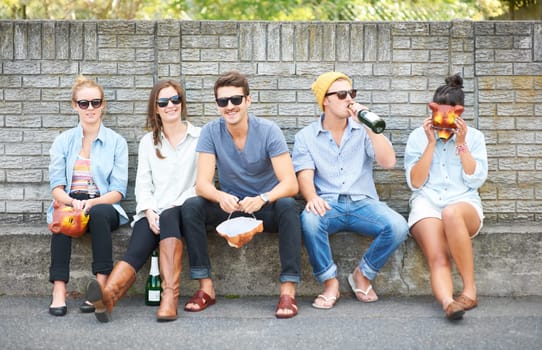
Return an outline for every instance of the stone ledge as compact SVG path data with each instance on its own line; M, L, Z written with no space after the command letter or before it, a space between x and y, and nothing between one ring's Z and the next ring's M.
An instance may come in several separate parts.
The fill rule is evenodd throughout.
M478 290L480 295L497 296L511 296L542 295L542 229L536 224L486 225L478 237L473 242ZM280 270L277 235L267 233L258 235L248 244L240 249L229 247L224 239L213 233L209 233L209 249L217 295L257 295L268 296L277 295L279 288L278 276ZM51 285L48 281L48 272L50 260L50 233L45 225L0 225L0 245L3 253L0 257L0 295L50 295ZM414 240L410 237L390 259L373 284L380 295L431 295L427 264ZM332 236L331 241L335 260L338 265L342 292L349 292L347 277L371 242L369 238L351 233L342 232ZM82 293L90 277L91 253L90 236L73 240L69 292L75 294ZM299 295L315 295L321 291L321 286L314 281L305 249L302 253L302 281L298 287ZM131 230L130 226L123 226L113 234L114 260L120 259L127 247ZM149 267L149 262L139 271L136 283L128 293L132 295L142 294ZM181 279L181 296L191 295L197 288L197 283L189 280L187 269L183 268ZM183 257L183 267L189 266L185 247ZM456 273L454 285L460 288L460 281Z

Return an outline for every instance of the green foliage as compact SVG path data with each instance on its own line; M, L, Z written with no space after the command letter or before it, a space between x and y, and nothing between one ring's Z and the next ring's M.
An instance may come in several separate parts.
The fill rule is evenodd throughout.
M172 18L181 18L183 12L177 11L169 5L160 0L132 0L128 1L108 0L3 0L0 3L0 18L21 19L54 19L58 20L97 19L144 19L165 18L162 14L177 16ZM158 14L162 16L153 16L153 14Z
M442 20L465 19L481 20L487 16L502 13L502 3L498 0L415 0L407 1L385 0L337 0L333 1L299 0L262 0L258 1L252 0L174 0L175 4L186 11L190 18L202 20L303 20L336 21L346 20L373 21Z
M412 0L408 1L386 0L165 0L33 0L1 0L0 5L0 18L19 19L67 19L71 20L80 19L182 19L205 20L237 20L308 21L312 20L321 21L374 21L445 20L462 19L483 20L500 16L508 11L536 4L542 0Z

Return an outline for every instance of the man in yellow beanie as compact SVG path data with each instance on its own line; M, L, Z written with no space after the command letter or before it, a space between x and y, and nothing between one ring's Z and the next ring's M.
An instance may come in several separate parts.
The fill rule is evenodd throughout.
M317 101L322 111L324 111L324 105L323 103L330 86L337 80L341 79L347 81L351 86L352 84L351 78L340 72L331 71L333 72L328 72L321 75L318 78L312 85L312 89L315 95ZM356 96L350 96L353 98Z
M311 87L323 112L318 120L307 126L296 134L292 157L301 193L307 202L301 215L302 233L315 278L324 285L324 290L313 302L314 308L329 309L334 306L340 295L337 267L333 260L328 235L341 231L350 231L374 237L373 242L348 277L348 281L358 300L364 302L374 302L379 298L370 284L388 259L407 237L408 226L404 217L379 200L373 177L373 165L375 160L382 168L389 169L395 167L396 159L392 144L384 134L376 134L359 122L355 116L358 111L367 108L354 101L357 91L352 88L352 80L345 74L338 72L328 72L319 76Z

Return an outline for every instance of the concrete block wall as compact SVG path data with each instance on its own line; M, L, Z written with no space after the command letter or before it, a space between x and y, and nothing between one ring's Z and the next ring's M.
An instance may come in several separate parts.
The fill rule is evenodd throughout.
M0 21L0 223L4 242L0 247L2 253L8 251L17 229L35 230L41 240L46 232L45 213L51 199L48 182L48 151L53 140L60 132L77 125L77 117L70 105L71 86L79 73L94 78L104 86L108 103L104 122L127 138L130 151L130 179L128 195L123 205L131 215L135 208L133 188L137 163L137 144L144 131L147 100L152 85L160 78L177 78L186 88L190 121L200 126L217 117L212 88L218 74L235 68L248 75L254 100L251 110L256 114L277 121L291 146L296 131L312 121L319 113L310 86L319 74L331 70L339 70L351 76L359 94L358 100L385 118L388 126L386 133L393 143L398 156L398 164L394 170L375 169L378 193L390 206L406 216L410 192L405 183L403 167L403 152L408 135L429 113L427 106L435 90L449 74L460 73L465 81L466 103L464 117L485 134L489 159L489 179L481 189L487 224L497 228L494 235L518 248L523 246L517 234L517 242L498 228L522 225L535 229L533 243L540 242L539 222L542 218L542 68L542 21L362 22L325 22L139 21ZM88 263L73 264L75 276L88 273ZM425 271L412 268L413 278L422 278ZM540 271L540 260L533 259L533 270ZM40 273L29 273L26 278L43 278ZM48 259L48 242L41 253ZM508 261L508 256L498 259L499 264ZM479 249L491 249L489 241Z
M480 296L518 296L541 295L542 279L542 235L538 226L532 225L486 225L473 242L477 288ZM223 296L244 296L249 295L278 296L280 265L277 234L267 233L257 234L252 241L240 249L229 247L224 239L211 231L208 236L213 278L217 294ZM0 224L0 267L0 295L49 295L53 285L48 282L50 257L50 234L45 226L27 225L16 225L9 227ZM410 237L392 256L372 284L380 296L400 295L407 296L431 294L428 267L424 257L414 240ZM347 279L372 241L367 237L346 232L342 232L331 236L331 244L338 270L341 292L351 293ZM72 253L68 291L73 296L82 296L91 277L91 244L89 235L72 240ZM306 251L302 248L302 278L297 290L298 295L313 296L321 292L321 287L313 277ZM121 258L126 250L130 234L130 228L126 226L113 233L113 257L115 261ZM188 267L188 256L184 247L180 293L185 297L193 294L198 287L198 282L189 280ZM139 272L135 283L128 294L135 295L143 294L150 265L148 260ZM457 293L461 291L461 280L454 269L454 284Z
M249 76L254 101L252 111L261 116L275 120L282 128L290 144L299 129L314 119L319 112L309 85L324 71L338 70L349 74L360 92L358 100L386 118L388 126L387 134L394 144L399 160L397 167L391 171L375 170L379 193L392 207L406 215L410 192L405 184L402 157L407 136L429 113L427 106L435 89L449 74L460 73L465 79L466 103L465 118L486 135L489 158L489 179L481 190L487 221L492 222L540 221L542 210L542 190L540 186L542 160L542 22L477 22L465 21L443 22L351 22L329 23L307 22L97 21L0 21L0 221L6 223L45 223L45 211L50 199L47 170L49 146L56 135L77 124L77 117L70 106L70 87L79 73L95 78L105 87L108 103L105 123L124 135L130 146L130 190L124 205L130 213L135 209L133 186L137 157L137 144L144 131L146 101L152 85L160 78L180 79L187 89L189 115L194 124L201 125L218 116L211 89L218 74L231 69L240 70Z

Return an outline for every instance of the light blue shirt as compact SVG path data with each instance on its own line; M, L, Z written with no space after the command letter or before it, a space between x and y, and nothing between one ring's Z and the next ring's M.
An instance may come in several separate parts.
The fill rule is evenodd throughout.
M91 161L91 173L94 181L102 195L115 190L123 195L123 199L126 195L128 179L128 149L126 140L120 135L101 124L97 138L92 143L90 155ZM51 190L58 186L64 186L65 193L69 193L72 181L74 164L82 148L83 131L80 124L76 127L68 130L57 136L50 149L49 177ZM129 222L128 216L119 203L112 204L120 215L120 225ZM53 210L52 202L48 209L46 222L51 223Z
M324 113L320 118L298 132L295 137L295 142L292 155L294 167L296 172L307 169L314 169L314 183L317 194L325 200L329 201L338 199L339 195L349 195L352 200L359 200L368 197L378 200L378 195L375 187L373 175L374 153L373 145L364 127L349 119L339 147L335 142L330 131L323 129L322 125Z
M248 196L252 197L269 191L279 183L274 172L271 159L289 151L287 144L280 128L273 122L250 114L248 120L248 132L243 150L237 149L222 117L214 120L203 126L196 150L197 152L215 154L218 172L218 177L222 191L236 196L241 199Z
M414 188L411 182L410 173L412 168L418 161L426 148L428 141L423 128L418 126L409 136L405 151L404 159L407 183L413 192L411 197L411 201L418 196L423 196L440 208L459 201L466 201L475 203L482 207L481 200L477 189L482 186L487 177L488 169L486 148L484 135L479 130L469 127L466 136L466 144L476 163L476 169L472 175L467 175L463 170L459 155L456 154L456 144L455 135L446 143L438 138L432 160L429 175L424 184L419 188Z

